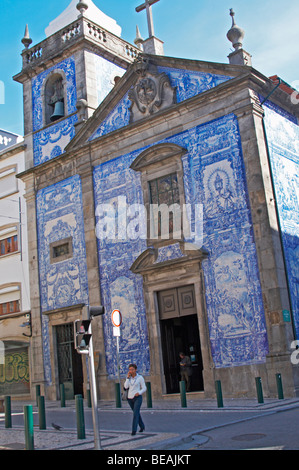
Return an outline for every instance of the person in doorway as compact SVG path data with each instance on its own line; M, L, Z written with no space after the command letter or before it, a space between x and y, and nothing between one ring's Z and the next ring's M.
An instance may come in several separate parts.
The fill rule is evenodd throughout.
M140 414L140 410L142 403L142 394L147 391L146 387L145 382L143 377L137 373L137 364L130 364L128 369L128 373L127 378L124 384L124 388L128 391L128 396L127 400L133 412L132 435L136 435L138 424L140 428L140 432L142 432L146 429Z
M180 357L180 368L181 380L186 382L186 391L190 393L191 385L192 365L190 357L185 355L182 351L179 355Z

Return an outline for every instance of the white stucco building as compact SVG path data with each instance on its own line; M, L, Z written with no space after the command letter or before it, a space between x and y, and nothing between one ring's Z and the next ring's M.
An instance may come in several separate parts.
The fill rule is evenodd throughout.
M28 355L29 339L31 335L28 259L27 238L26 206L24 198L24 183L16 178L17 173L24 169L24 153L25 147L22 137L0 130L2 144L0 151L0 336L1 356L5 358L4 364L0 364L0 395L26 395L29 391L30 383L29 360Z

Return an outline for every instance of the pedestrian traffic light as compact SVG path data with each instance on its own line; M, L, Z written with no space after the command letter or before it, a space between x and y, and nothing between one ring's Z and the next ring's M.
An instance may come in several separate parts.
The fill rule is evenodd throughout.
M105 309L104 306L92 306L90 307L89 308L89 317L91 318L97 316L103 315L105 313Z
M76 320L75 323L75 347L78 353L87 354L89 350L89 344L91 340L92 335L91 332L91 320Z

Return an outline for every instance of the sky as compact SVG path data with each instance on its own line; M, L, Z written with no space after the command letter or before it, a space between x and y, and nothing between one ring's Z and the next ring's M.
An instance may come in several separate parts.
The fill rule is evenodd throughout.
M161 0L152 7L154 20L155 36L164 41L164 51L166 56L216 62L228 63L228 55L233 49L225 35L231 26L230 8L234 8L236 23L246 31L243 46L252 56L253 66L266 76L277 75L295 88L299 89L299 0L289 0L285 3L280 0ZM33 42L32 46L45 39L45 27L69 5L71 0L52 0L45 2L38 0L0 0L1 9L0 26L0 128L23 136L23 98L22 85L13 81L12 77L21 71L21 54L23 47L21 43L27 22ZM148 37L147 25L145 12L136 13L135 9L144 0L92 0L106 14L115 19L122 28L122 38L129 42L133 42L136 36L136 25L138 24L143 39Z

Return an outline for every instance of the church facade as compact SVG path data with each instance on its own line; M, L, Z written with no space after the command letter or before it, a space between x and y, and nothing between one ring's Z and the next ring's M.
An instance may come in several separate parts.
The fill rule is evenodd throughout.
M144 42L137 36L136 47L119 38L119 31L111 19L89 16L93 2L78 2L79 15L73 0L64 17L51 24L47 39L33 48L27 29L24 39L23 70L14 78L24 86L26 169L19 177L26 183L31 297L32 337L30 346L31 386L40 384L49 398L58 399L60 383L64 383L70 396L86 391L89 373L84 359L74 351L73 323L85 315L86 305L105 305L106 315L92 321L99 398L111 398L117 378L116 344L111 317L114 308L122 312L120 348L121 376L125 375L129 363L136 362L140 371L151 384L154 398L179 392L179 354L182 350L192 361L191 390L207 397L215 396L215 380L221 380L224 396L255 396L255 377L261 377L265 396L276 396L276 373L281 373L286 396L297 394L299 374L291 359L292 348L299 332L298 256L298 175L299 145L298 108L293 90L281 81L267 78L251 66L251 56L241 47L242 31L234 22L228 36L236 49L225 64L164 57L160 40L153 36Z

